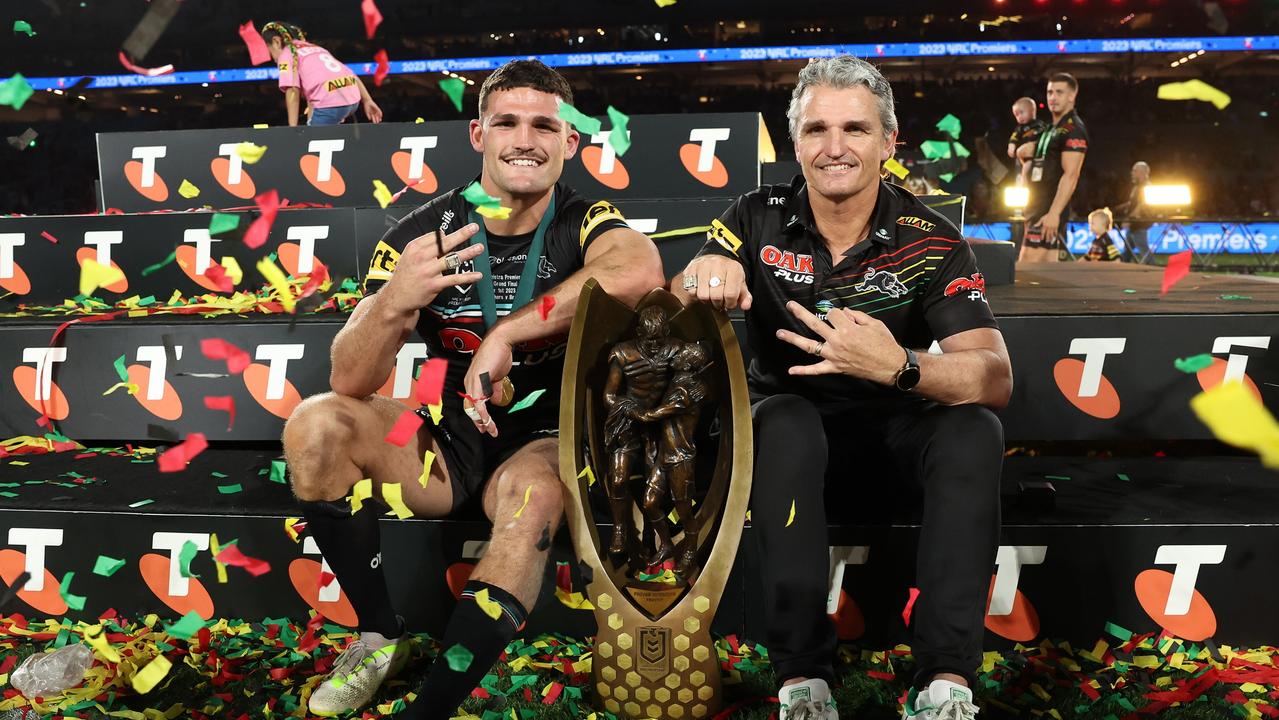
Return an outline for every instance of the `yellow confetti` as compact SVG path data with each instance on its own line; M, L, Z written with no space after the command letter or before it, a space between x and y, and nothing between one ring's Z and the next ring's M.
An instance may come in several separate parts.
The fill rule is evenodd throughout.
M582 592L574 592L570 593L561 588L557 587L555 591L556 597L562 604L571 609L594 610L594 606L589 601Z
M295 307L295 300L286 276L283 272L268 256L259 261L256 266L259 271L268 281L276 291L278 297L286 312L293 312Z
M436 456L432 451L428 450L424 452L423 469L419 482L422 488L426 488L429 481L430 472Z
M373 182L374 189L373 196L383 210L393 201L393 195L382 181L375 179Z
M235 151L245 164L254 164L259 161L267 149L267 146L259 146L251 142L241 142L236 146Z
M110 285L125 278L124 274L118 267L101 265L92 258L86 258L81 266L81 273L79 283L79 294L87 296L94 292L100 287Z
M103 397L111 394L115 391L122 388L126 390L127 394L134 395L139 391L139 386L135 384L126 382L118 382L102 393Z
M1198 100L1212 103L1219 110L1223 109L1231 103L1230 95L1198 79L1193 79L1184 82L1164 83L1157 88L1157 98L1163 100Z
M222 548L219 543L216 533L212 533L210 537L210 550L215 562L218 582L221 584L227 583L227 566L223 563L217 561L217 557L220 553Z
M591 467L588 464L577 477L580 479L584 476L588 479L588 488L594 485L596 481L596 478Z
M890 157L884 164L884 169L900 179L904 179L909 173L908 169L903 166L896 158Z
M179 193L183 198L190 199L200 196L200 189L189 181L184 178L178 190Z
M517 519L520 518L528 504L531 496L532 487L530 484L526 489L524 496L523 503L519 509L514 513L513 517Z
M255 129L265 129L269 128L269 125L265 123L261 123L257 124L254 124L253 127Z
M509 218L512 211L511 208L501 206L495 207L481 205L476 207L476 211L483 216L492 219L504 220Z
M302 520L302 518L294 517L289 517L284 520L284 526L286 534L296 543L299 541L299 533L295 526Z
M120 657L118 653L107 639L102 624L85 627L83 633L86 642L98 652L103 658L112 663L120 663Z
M354 485L352 495L350 501L352 514L354 514L362 509L363 505L363 501L372 497L372 479L366 478L359 481Z
M404 519L413 517L413 513L405 504L402 498L402 486L398 483L394 483L386 482L382 484L382 495L387 504L399 519Z
M228 278L232 281L233 285L237 285L243 280L243 272L237 260L234 256L225 256L221 258L221 263Z
M500 604L490 598L486 587L475 593L474 598L476 603L484 613L494 620L500 619L503 611Z
M1206 424L1219 441L1258 453L1264 465L1269 468L1279 468L1279 424L1271 414L1241 382L1227 382L1192 398L1189 405L1202 422Z
M414 120L416 124L421 124L425 122L425 121L422 117L418 117Z
M167 675L171 668L171 662L163 655L157 655L154 659L132 677L130 681L134 689L141 694L145 694L149 692Z
M441 404L431 405L427 405L429 414L434 424L438 426L442 419L442 402Z
M785 526L787 527L791 526L794 520L795 516L796 509L794 500L792 500L792 504L790 510L788 519Z
M657 7L662 8L668 7L676 4L676 0L655 0Z

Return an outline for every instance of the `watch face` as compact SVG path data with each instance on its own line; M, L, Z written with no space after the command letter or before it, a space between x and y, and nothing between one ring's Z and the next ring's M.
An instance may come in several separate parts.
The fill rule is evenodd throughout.
M918 367L911 366L903 369L898 378L896 384L897 388L901 390L906 391L913 389L920 380L920 371Z

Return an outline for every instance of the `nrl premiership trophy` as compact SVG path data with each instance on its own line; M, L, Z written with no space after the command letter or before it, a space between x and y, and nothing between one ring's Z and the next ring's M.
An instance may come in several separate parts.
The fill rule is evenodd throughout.
M577 555L590 571L587 589L599 625L593 661L593 688L597 705L625 718L707 718L721 710L719 662L708 632L736 555L750 495L753 438L742 358L733 330L725 315L700 302L686 308L666 290L653 290L634 310L614 299L590 279L583 288L570 335L561 399L560 466L566 489L566 512ZM596 522L602 518L611 523L611 533L601 539Z

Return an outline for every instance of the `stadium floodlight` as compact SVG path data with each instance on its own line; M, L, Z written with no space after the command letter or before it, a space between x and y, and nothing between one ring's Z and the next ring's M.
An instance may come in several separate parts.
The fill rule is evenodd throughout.
M1004 188L1004 203L1006 207L1014 209L1021 209L1027 206L1029 199L1029 188L1022 186L1008 186Z
M1191 204L1191 195L1189 186L1185 184L1171 185L1152 185L1144 186L1143 195L1145 203L1151 206L1174 207L1185 207Z

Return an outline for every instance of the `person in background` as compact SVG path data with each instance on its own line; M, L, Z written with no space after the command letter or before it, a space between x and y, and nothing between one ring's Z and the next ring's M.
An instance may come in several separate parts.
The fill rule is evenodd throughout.
M1085 257L1086 261L1115 261L1119 259L1119 250L1109 233L1113 228L1113 215L1109 208L1101 208L1091 212L1088 217L1089 227L1094 237L1092 244Z
M1116 206L1116 211L1123 217L1127 218L1127 235L1124 252L1124 261L1150 264L1154 260L1148 244L1147 235L1151 224L1147 221L1148 209L1144 199L1144 190L1150 179L1150 167L1145 161L1138 161L1131 167L1131 188L1127 201Z
M1028 181L1030 162L1034 153L1034 144L1047 128L1047 124L1037 118L1036 114L1037 110L1036 102L1031 97L1022 97L1013 103L1012 112L1018 125L1010 137L1007 150L1008 157L1014 160L1017 169L1018 185L1023 187Z
M1019 261L1057 261L1066 256L1065 231L1068 224L1071 201L1078 184L1089 142L1089 138L1084 123L1075 108L1079 82L1069 73L1055 73L1048 80L1046 91L1047 104L1052 114L1053 123L1033 144L1033 154L1030 163L1028 204L1024 210L1026 221Z
M308 125L338 125L353 115L360 104L370 122L380 123L383 116L381 109L372 98L361 79L347 66L336 59L324 48L306 41L304 32L298 26L281 22L269 22L261 30L272 59L279 66L279 86L285 95L289 126L297 126L299 121L301 96L305 95L307 102Z

